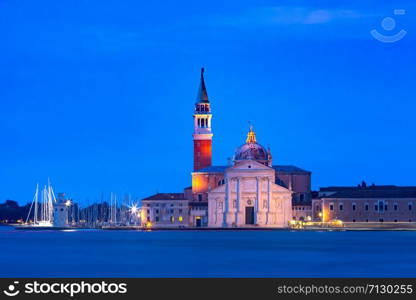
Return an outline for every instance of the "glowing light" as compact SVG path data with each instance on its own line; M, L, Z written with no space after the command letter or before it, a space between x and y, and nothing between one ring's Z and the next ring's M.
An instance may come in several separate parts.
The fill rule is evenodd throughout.
M133 214L137 214L139 210L137 206L137 204L133 204L130 208L130 212Z
M68 208L71 204L71 201L69 200L68 199L65 203L65 204Z
M256 143L256 136L252 125L250 125L250 129L247 136L246 143Z
M145 228L151 228L153 224L149 221L147 221L145 226L147 227Z
M178 222L183 222L183 217L181 216L179 216L178 220L180 221Z

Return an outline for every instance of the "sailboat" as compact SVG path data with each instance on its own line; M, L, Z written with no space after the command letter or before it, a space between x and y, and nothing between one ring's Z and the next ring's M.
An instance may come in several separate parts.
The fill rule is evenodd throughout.
M41 194L40 213L40 219L39 216L39 185L37 184L35 193L28 215L26 219L26 225L29 225L28 223L32 208L34 208L33 221L30 225L32 226L45 227L53 227L53 211L54 203L56 203L56 198L51 184L48 179L48 185L44 187Z

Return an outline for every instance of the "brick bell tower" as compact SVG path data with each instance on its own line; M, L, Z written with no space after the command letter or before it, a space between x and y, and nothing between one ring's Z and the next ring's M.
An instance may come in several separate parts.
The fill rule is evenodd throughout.
M193 114L194 122L194 132L193 136L194 144L194 171L197 171L201 169L212 165L212 139L213 135L211 129L211 119L212 117L210 105L204 79L204 68L201 68L200 84L196 101L194 115Z

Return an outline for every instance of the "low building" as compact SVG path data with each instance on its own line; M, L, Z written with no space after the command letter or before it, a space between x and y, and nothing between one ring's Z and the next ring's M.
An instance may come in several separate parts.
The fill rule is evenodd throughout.
M344 222L416 222L416 187L412 186L408 186L380 185L382 186L373 185L367 186L364 182L357 187L331 187L321 188L317 197L312 200L312 207L314 219L317 221L329 222L335 220L340 220Z
M297 204L292 206L292 219L296 221L311 221L313 216L312 208L311 204Z
M146 226L159 227L187 227L189 224L189 202L185 197L184 193L158 193L142 200L141 215L141 222L142 226Z
M64 193L59 193L55 204L54 202L53 209L53 227L57 227L62 228L69 227L69 209L71 205L72 201L70 199L66 199Z

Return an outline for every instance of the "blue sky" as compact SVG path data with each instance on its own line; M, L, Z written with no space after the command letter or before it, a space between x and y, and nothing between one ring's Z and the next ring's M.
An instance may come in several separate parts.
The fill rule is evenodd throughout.
M183 186L189 186L192 167L192 115L201 66L205 67L206 83L213 110L214 164L225 164L245 138L249 120L254 125L259 143L271 147L274 164L292 164L313 172L313 187L333 185L355 185L362 180L379 184L415 185L415 68L415 2L409 1L242 1L100 1L25 1L0 0L0 31L2 43L0 49L0 200L13 199L23 203L31 200L36 183L44 184L49 176L57 191L64 191L78 201L91 202L112 191L120 194L129 193L140 198L156 192L180 192ZM396 43L380 43L369 34L373 28L388 36L404 29L409 33ZM397 28L388 32L380 26L384 17L394 17ZM393 15L393 9L406 9L406 15Z

